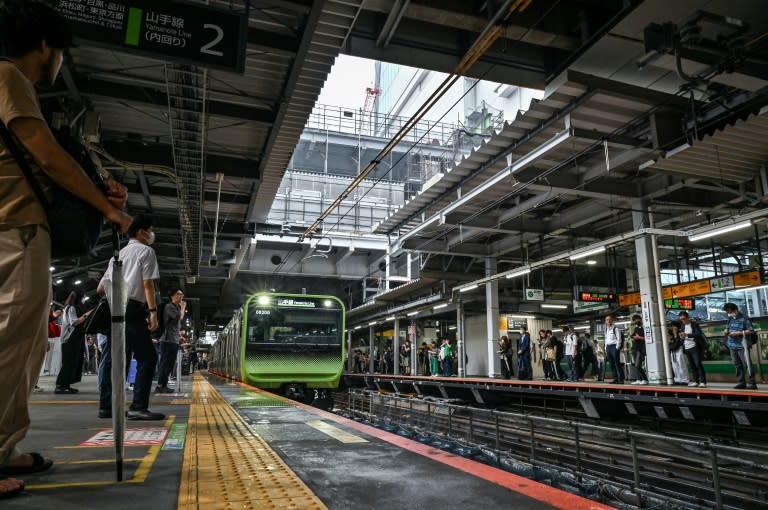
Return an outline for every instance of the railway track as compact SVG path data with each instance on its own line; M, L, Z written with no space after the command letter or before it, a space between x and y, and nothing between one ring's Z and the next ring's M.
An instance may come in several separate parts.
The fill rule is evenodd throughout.
M743 442L737 445L725 444L708 436L690 435L666 435L625 427L600 425L544 416L476 408L438 400L424 400L364 391L353 391L336 398L336 407L353 417L366 420L385 428L400 428L398 433L456 448L484 461L584 493L598 486L597 498L631 507L740 509L768 507L768 455L763 442Z

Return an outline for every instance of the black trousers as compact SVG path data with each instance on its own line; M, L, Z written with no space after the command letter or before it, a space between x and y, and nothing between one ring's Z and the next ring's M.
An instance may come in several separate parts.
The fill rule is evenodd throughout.
M177 358L177 354L179 349L179 344L172 342L164 342L160 342L161 348L160 366L158 376L158 386L167 387L168 379L172 371Z
M79 330L72 333L67 341L61 346L62 362L60 370L56 380L56 386L62 388L66 388L73 384L81 381L82 377L83 362L85 349L84 344L84 335Z
M147 323L148 313L146 305L129 299L126 309L125 323L126 329L126 353L132 353L137 362L137 374L135 379L133 401L129 410L146 410L148 406L152 383L154 377L157 355L150 334Z
M706 377L703 364L702 354L698 348L696 347L690 349L685 349L684 352L688 361L689 367L692 371L693 379L698 383L702 383L706 384Z
M612 370L614 374L614 381L620 383L624 383L624 376L620 361L620 353L616 346L612 344L606 347L606 353L607 361L611 364Z

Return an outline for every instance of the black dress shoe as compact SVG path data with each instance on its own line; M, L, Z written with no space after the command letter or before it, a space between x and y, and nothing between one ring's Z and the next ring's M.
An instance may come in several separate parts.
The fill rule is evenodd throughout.
M130 420L141 420L152 421L163 420L165 419L165 415L161 413L157 413L146 410L129 410L126 417Z
M76 389L69 387L56 387L54 391L55 394L74 394L78 392Z
M112 411L108 409L99 409L98 412L98 417L100 418L107 419L111 419L112 417Z

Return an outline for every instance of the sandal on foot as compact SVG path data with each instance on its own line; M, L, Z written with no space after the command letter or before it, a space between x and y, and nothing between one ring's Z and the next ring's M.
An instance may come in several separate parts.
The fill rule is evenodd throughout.
M39 453L32 452L25 454L30 456L33 461L31 465L7 465L0 468L0 470L3 474L12 476L19 475L33 474L45 471L51 468L53 464L52 460L43 458Z
M20 481L20 485L13 489L2 491L0 491L0 499L5 499L13 497L19 495L24 489L24 483ZM0 482L5 481L9 481L14 480L4 475L0 475Z

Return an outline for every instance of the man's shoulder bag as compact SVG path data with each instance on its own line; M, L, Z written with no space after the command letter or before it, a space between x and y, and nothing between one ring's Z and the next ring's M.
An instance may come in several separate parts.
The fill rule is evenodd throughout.
M89 314L83 324L85 334L92 335L99 333L109 335L111 328L111 311L107 298L102 298L94 309Z
M0 136L24 174L46 213L50 231L53 258L76 257L87 254L94 249L99 238L103 222L103 215L94 207L57 185L53 200L50 204L39 183L36 179L25 157L24 152L4 123L0 121ZM100 189L105 190L104 183L88 157L84 157L85 149L69 138L59 133L58 141L63 142L62 146L81 166Z

